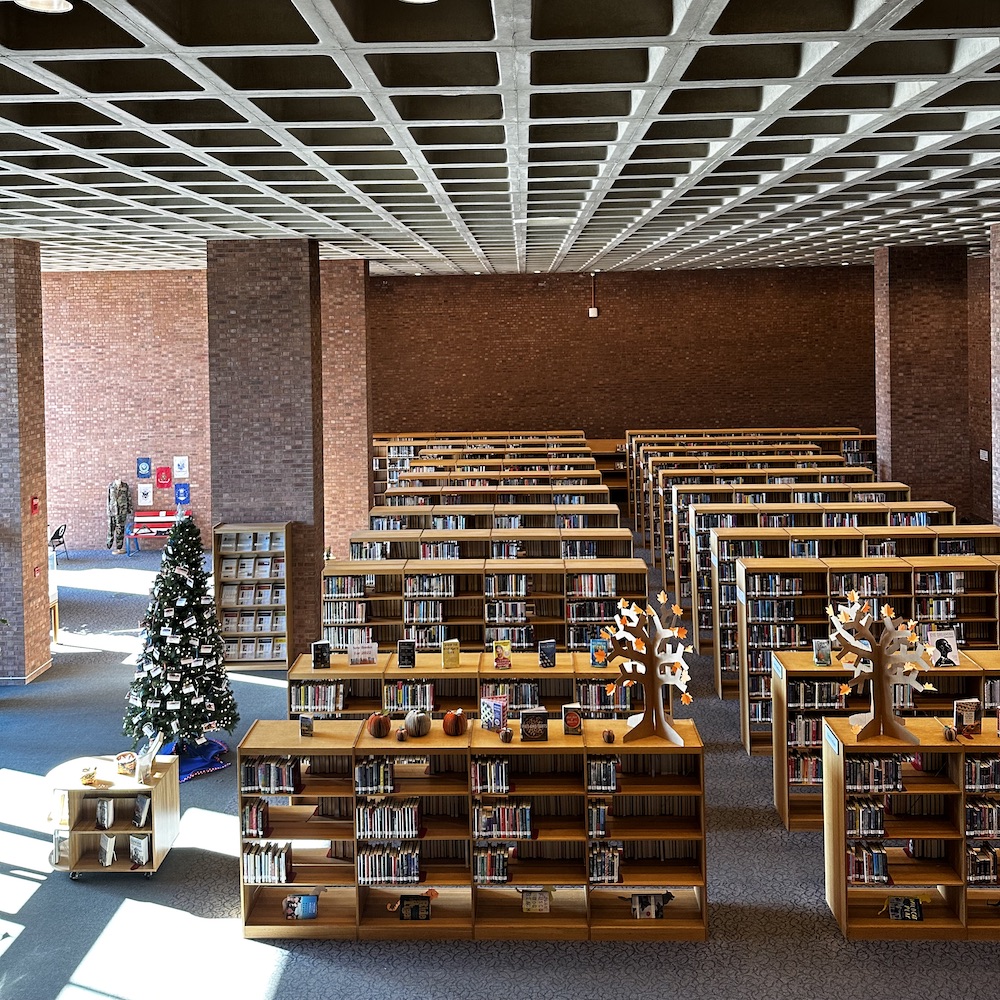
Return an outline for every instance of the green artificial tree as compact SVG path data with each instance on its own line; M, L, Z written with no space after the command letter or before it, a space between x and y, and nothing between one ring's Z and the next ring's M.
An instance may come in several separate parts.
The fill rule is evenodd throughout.
M170 530L145 617L141 622L144 644L128 694L123 730L137 745L144 736L151 739L158 733L176 744L173 752L196 754L207 741L206 733L221 730L232 731L239 721L234 695L223 665L224 645L213 599L209 594L200 530L190 515L181 515Z

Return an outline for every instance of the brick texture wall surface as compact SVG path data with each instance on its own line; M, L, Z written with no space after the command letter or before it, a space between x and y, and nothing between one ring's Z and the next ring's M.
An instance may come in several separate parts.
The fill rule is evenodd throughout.
M291 550L288 554L291 618L290 653L303 652L320 634L320 599L323 535L322 443L323 439L318 245L312 240L258 241L228 240L208 243L207 272L213 511L220 522L295 521Z
M891 345L889 334L889 301L888 288L889 252L887 248L878 248L874 255L874 268L875 374L877 462L879 480L892 481L892 431L891 410L893 383L891 376L892 368Z
M371 438L371 396L369 384L367 302L368 265L360 261L325 261L320 263L323 353L323 446L324 450L325 548L329 548L333 558L347 558L349 554L349 535L366 525L372 494Z
M992 474L991 462L980 459L980 450L992 456L992 427L993 413L991 384L990 260L986 257L968 259L968 355L969 395L968 402L970 497L969 512L972 520L989 524L993 521Z
M991 330L998 333L991 335L990 367L991 375L991 397L995 399L1000 398L1000 225L993 225L990 231L989 303ZM1000 515L1000 468L996 457L1000 452L1000 407L994 407L992 413L992 448L991 455L993 511Z
M880 252L876 263L877 364L876 382L879 387L880 470L885 460L892 464L884 470L895 479L911 484L914 500L935 498L953 502L961 515L968 516L970 509L969 445L968 268L965 247L903 247ZM882 387L891 380L892 391L886 406ZM889 348L883 352L881 344L888 339Z
M107 536L106 502L108 485L117 475L129 483L136 504L136 458L151 457L155 466L172 465L174 455L189 457L191 508L208 544L212 518L209 461L207 343L204 271L45 273L42 278L44 331L49 520L53 527L66 522L68 549L104 547ZM173 485L168 489L154 489L152 510L175 508ZM141 544L160 547L158 541Z
M865 267L680 271L649 274L599 274L595 280L599 318L589 319L590 275L372 278L368 294L375 432L549 427L582 428L590 437L616 437L632 427L676 426L856 424L871 434L874 430L872 270Z
M0 526L0 618L7 618L9 625L0 626L0 684L23 683L50 667L46 502L46 439L42 336L42 313L39 246L19 239L0 242L0 455ZM31 498L38 497L38 513L31 514Z

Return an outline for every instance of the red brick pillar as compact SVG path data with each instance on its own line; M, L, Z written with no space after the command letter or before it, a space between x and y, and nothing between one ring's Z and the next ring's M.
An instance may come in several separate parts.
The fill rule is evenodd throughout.
M0 476L0 618L8 619L8 625L0 625L0 684L25 684L51 665L49 630L47 506L46 501L46 454L42 332L40 255L38 244L20 240L0 240L0 462L4 471Z
M992 376L993 372L990 297L991 262L988 257L968 259L968 353L969 375L969 420L970 516L976 523L991 523L993 519L993 429Z
M988 282L989 340L990 400L1000 400L1000 225L993 225L990 232L990 249ZM1000 403L991 407L992 446L989 453L993 522L999 524L1000 512Z
M320 263L322 317L324 466L328 472L325 483L325 543L334 558L348 558L350 534L367 528L373 492L372 457L372 423L367 312L368 266L367 261L325 261Z
M210 241L207 247L207 293L213 513L217 521L239 522L293 521L293 541L289 555L291 617L290 654L302 652L321 635L321 584L323 533L323 446L318 247L314 240Z
M964 246L881 248L875 253L876 423L879 477L909 483L914 499L938 499L955 504L961 514L968 514L970 507L969 466L969 399L967 257ZM841 368L843 377L850 377L850 358L833 357L830 364Z

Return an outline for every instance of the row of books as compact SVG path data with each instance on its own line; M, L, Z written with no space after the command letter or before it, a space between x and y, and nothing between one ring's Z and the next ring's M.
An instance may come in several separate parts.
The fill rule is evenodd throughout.
M846 836L858 838L877 837L885 836L885 809L884 800L870 797L848 797L846 801Z
M588 876L591 883L608 884L615 884L621 882L622 850L621 845L611 844L592 844L588 850Z
M566 582L566 598L617 598L617 573L568 574Z
M245 793L276 794L293 793L301 784L301 776L300 759L296 757L275 757L251 758L244 760L241 765L240 782L241 791Z
M822 734L822 718L808 717L799 715L788 721L788 746L793 747L804 748L821 746Z
M529 605L523 601L511 601L489 600L484 603L484 611L485 621L489 624L522 624L527 622Z
M503 757L477 757L472 759L470 769L470 778L472 793L477 794L507 794L510 789L509 761Z
M356 762L354 772L354 782L355 792L359 794L386 794L394 792L394 762L392 758L382 757L372 757Z
M314 683L306 681L289 684L290 709L291 713L331 713L343 711L345 706L345 686L343 682L337 681Z
M392 712L400 712L412 710L419 710L430 712L434 710L434 683L419 681L398 681L394 683L384 683L382 690L382 701L384 710Z
M843 708L845 703L845 696L840 693L840 681L793 681L788 684L787 693L788 709L836 709Z
M848 846L846 852L846 876L848 884L856 885L885 884L889 883L888 855L884 846L879 843L862 842Z
M420 833L420 799L415 796L396 800L383 799L368 801L358 801L356 805L355 822L356 836L360 839L396 839L417 838Z
M525 799L500 803L486 803L478 801L473 804L473 837L485 839L531 839L531 803Z
M284 551L285 545L284 533L280 531L249 531L245 532L224 532L220 534L218 543L220 552L251 552Z
M796 615L796 602L792 600L779 600L759 599L747 601L747 613L757 621L794 622Z
M221 624L223 633L286 632L287 617L284 612L261 611L256 613L252 611L236 612L223 612Z
M901 755L889 755L885 756L850 756L845 761L845 787L848 792L882 792L903 791L903 769L905 758Z
M150 858L150 837L146 834L130 834L128 838L130 862L133 868L143 867L149 864ZM104 867L111 867L117 858L117 838L115 834L101 833L98 849L98 863Z
M245 847L242 857L243 882L251 884L282 884L290 882L293 876L291 843L281 844L268 841L263 843L252 844Z
M607 685L597 682L578 681L576 685L576 698L585 712L594 711L630 711L641 706L642 699L641 688L635 685L627 687L623 685L616 687L612 693L607 692Z
M269 804L268 800L261 798L245 800L241 808L241 828L244 837L266 837L270 830L269 817Z
M790 751L788 757L788 780L790 785L807 786L818 784L822 782L822 759L819 755Z
M993 800L978 797L965 800L965 823L967 836L986 837L996 838L1000 837L1000 802Z
M223 607L230 606L240 606L238 607L269 605L285 605L286 594L284 585L265 583L267 584L224 584L221 589L221 598L220 602Z
M456 576L452 574L418 574L403 576L403 597L456 597Z
M224 656L227 661L273 660L282 660L286 659L287 642L284 638L263 637L258 639L252 639L226 640L224 648Z
M748 642L752 645L759 646L788 648L789 647L810 645L812 638L816 637L817 631L816 626L797 624L750 623L747 630ZM821 628L825 635L826 626Z
M220 580L243 579L285 579L285 560L283 556L242 556L240 557L223 557L220 561Z
M587 820L588 836L594 838L602 838L607 836L607 821L612 812L607 800L599 799L588 801L587 806Z
M444 621L444 606L442 602L437 600L405 600L403 604L403 620L405 624L424 623L439 623Z
M365 597L365 578L363 574L358 575L332 575L323 577L323 591L324 597Z
M915 579L915 594L964 593L966 589L966 571L939 571L937 572L917 572Z
M566 622L595 622L607 623L611 621L617 613L617 603L613 600L586 600L568 602L566 606Z
M977 845L970 844L966 845L966 863L967 883L972 884L997 885L1000 880L1000 870L998 870L998 845L983 842Z
M407 844L396 847L360 847L357 856L357 878L359 885L396 884L414 884L420 880L420 851L418 845Z
M366 620L367 606L365 602L361 601L335 600L323 600L323 624L338 625L353 624L364 624Z
M508 863L509 851L506 845L501 844L495 845L477 845L473 852L473 881L478 884L492 884L507 883L509 876L509 868Z

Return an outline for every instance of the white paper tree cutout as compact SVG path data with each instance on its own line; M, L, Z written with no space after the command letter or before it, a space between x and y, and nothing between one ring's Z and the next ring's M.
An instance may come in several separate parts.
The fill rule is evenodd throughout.
M893 712L893 685L906 685L919 692L926 688L917 679L924 646L917 640L914 621L895 616L893 608L889 604L882 605L880 617L876 618L867 602L863 603L855 590L847 594L847 603L826 609L833 627L831 638L840 642L837 659L854 667L855 675L841 690L846 694L851 687L860 691L866 680L870 681L871 707L869 712L852 715L849 720L851 725L862 725L856 740L862 741L883 735L911 743L919 742Z
M605 628L601 634L610 641L609 663L620 658L620 676L608 689L612 692L617 685L641 684L644 694L644 711L637 724L628 730L623 738L625 742L656 736L680 746L684 745L683 739L672 726L672 714L664 704L665 687L672 686L682 692L682 700L686 705L693 700L686 692L690 674L682 654L692 649L683 642L687 632L678 623L682 609L676 605L672 606L673 617L669 626L664 626L656 612L649 606L644 610L622 599L619 603L619 612L615 619L615 629ZM657 598L662 606L668 601L662 590Z

